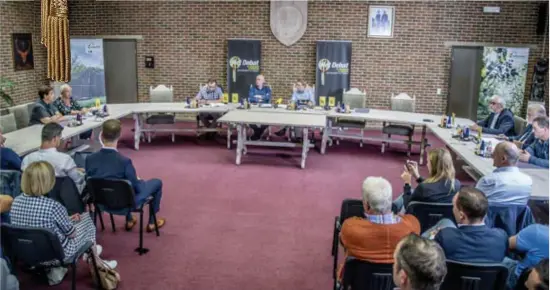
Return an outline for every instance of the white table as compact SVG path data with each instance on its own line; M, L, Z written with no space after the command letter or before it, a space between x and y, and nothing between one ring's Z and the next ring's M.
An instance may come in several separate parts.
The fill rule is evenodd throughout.
M434 134L445 143L447 147L457 154L463 161L467 163L469 168L465 168L472 178L477 179L476 174L480 177L491 173L495 169L492 158L487 158L476 155L475 152L476 144L470 141L462 141L458 139L452 138L453 133L456 132L456 129L451 129L441 128L436 125L428 126ZM540 200L549 200L549 170L544 168L538 168L533 166L525 167L520 164L520 171L530 176L533 181L531 199ZM470 125L474 123L469 120L461 119L457 119L457 124L464 125ZM473 170L475 172L469 172L469 170ZM475 132L470 134L476 134Z
M246 145L292 148L301 146L299 144L288 142L281 142L255 141L247 140L246 127L251 124L273 126L281 126L298 127L303 128L303 141L301 145L302 149L301 169L305 168L305 164L309 147L308 129L313 128L325 128L326 122L326 116L319 114L297 114L290 112L279 112L277 113L260 111L246 110L233 110L221 117L217 122L232 124L236 124L237 132L236 165L240 165L243 152L245 155L247 150Z

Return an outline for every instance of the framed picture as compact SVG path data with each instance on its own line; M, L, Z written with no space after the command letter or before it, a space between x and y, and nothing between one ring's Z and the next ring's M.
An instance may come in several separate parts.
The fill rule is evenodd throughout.
M12 38L13 56L14 68L16 71L34 69L34 60L32 44L32 35L29 33L12 33Z
M368 25L368 37L387 38L393 38L393 31L395 20L395 6L376 6L372 5L369 6Z

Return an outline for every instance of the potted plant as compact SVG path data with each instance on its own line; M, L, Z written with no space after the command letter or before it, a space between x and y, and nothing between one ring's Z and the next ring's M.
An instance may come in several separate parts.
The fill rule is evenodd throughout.
M13 100L9 93L9 91L10 93L15 85L14 82L4 77L0 76L0 95L1 97L9 106L13 106L14 104Z

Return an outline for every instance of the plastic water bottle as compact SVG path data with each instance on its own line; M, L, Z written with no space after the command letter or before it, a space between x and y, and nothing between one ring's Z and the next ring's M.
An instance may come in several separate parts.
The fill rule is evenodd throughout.
M76 121L80 124L82 124L82 116L79 112L76 116Z
M190 105L190 97L187 97L186 100L187 105Z
M485 141L481 140L479 152L480 157L481 156L485 156L486 146Z
M452 119L451 117L447 117L446 124L446 128L452 128Z
M107 105L106 103L103 107L103 112L106 116L108 114L108 110Z

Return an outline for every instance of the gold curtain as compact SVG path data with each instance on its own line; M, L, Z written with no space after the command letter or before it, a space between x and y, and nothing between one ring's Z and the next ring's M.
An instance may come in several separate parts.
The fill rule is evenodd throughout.
M47 59L48 63L47 76L50 80L61 82L70 82L71 65L69 31L68 11L67 0L42 0L41 11L41 18L42 31L41 42L47 47Z

